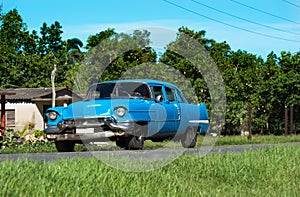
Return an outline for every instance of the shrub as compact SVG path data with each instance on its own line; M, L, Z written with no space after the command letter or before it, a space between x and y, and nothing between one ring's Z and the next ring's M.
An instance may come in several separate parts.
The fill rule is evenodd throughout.
M38 138L44 136L44 134L43 130L35 129L34 130L34 136Z
M17 132L12 129L6 129L4 133L2 134L1 139L1 148L10 147L16 147L24 142L24 139L20 137L20 136L19 132Z
M7 128L9 129L5 129L5 132L0 135L0 148L16 148L24 145L24 143L46 142L48 142L47 141L42 130L36 129L32 130L32 129L30 125L28 126L26 125L23 130L19 131L15 131L14 129Z

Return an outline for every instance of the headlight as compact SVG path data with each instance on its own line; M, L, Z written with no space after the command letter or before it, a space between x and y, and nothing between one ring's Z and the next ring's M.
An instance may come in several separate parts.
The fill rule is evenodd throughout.
M51 120L55 120L57 117L57 113L54 111L50 111L49 114L49 119Z
M126 108L122 107L118 107L117 109L116 107L116 112L119 117L121 117L125 116L126 112Z

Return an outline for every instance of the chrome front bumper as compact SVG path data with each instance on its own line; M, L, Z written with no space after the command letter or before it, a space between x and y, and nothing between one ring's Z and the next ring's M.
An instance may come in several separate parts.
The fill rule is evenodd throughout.
M60 123L56 126L62 131L64 131L66 129L87 128L105 128L113 131L116 130L124 130L129 131L127 130L132 130L136 127L134 127L134 122L132 121L122 122L118 122L113 118L91 118L91 119L71 120L66 120L65 123Z
M121 137L127 133L131 133L136 128L136 124L133 122L113 122L109 119L83 119L81 120L68 120L64 123L60 123L56 125L49 125L44 131L48 140L62 141L66 140L75 141L79 141L103 139L107 139L113 137ZM83 129L83 133L81 132Z
M60 141L99 141L106 141L109 139L107 138L116 137L120 137L125 135L125 133L124 132L120 133L118 133L110 131L104 131L106 132L93 133L89 133L71 134L72 133L64 134L48 134L46 135L47 139L51 140Z

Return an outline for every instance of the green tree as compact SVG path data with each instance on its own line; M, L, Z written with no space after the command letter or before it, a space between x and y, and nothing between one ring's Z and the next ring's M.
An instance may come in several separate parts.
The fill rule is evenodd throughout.
M199 73L198 68L196 68L194 64L180 54L175 51L178 49L172 49L172 44L177 47L184 46L189 46L189 42L184 39L180 39L186 36L191 39L197 42L207 50L209 49L210 43L213 41L205 38L205 31L201 31L197 32L190 29L186 27L180 27L178 30L177 37L175 41L167 46L167 49L160 59L160 63L161 62L174 68L180 72L191 84L195 91L198 98L195 98L191 95L187 95L189 102L208 102L209 105L209 93L208 88L204 79L201 73ZM198 55L203 55L202 53Z
M256 121L260 127L261 134L264 132L269 133L271 128L270 126L274 124L280 116L278 109L279 104L277 98L277 94L274 88L277 86L278 80L280 73L280 69L277 63L278 59L276 54L272 51L268 56L262 67L259 71L260 71L260 76L261 78L259 87L257 89L258 106L255 112ZM273 131L276 128L272 128ZM276 114L276 117L273 115Z
M116 79L120 79L126 71L140 64L147 62L155 62L156 58L156 53L151 49L153 48L147 46L150 42L149 35L150 37L149 31L141 31L137 30L132 33L134 34L116 33L112 33L112 29L109 29L99 33L94 37L92 36L89 37L90 41L95 39L98 42L90 42L95 44L100 41L96 46L92 48L93 45L87 44L88 49L85 60L76 66L68 72L68 86L74 87L73 90L84 93L89 85L94 82Z
M67 55L68 55L67 59L67 63L72 65L76 65L75 64L83 59L84 55L81 51L81 49L83 46L83 44L81 40L77 38L71 38L73 39L69 39L66 41L67 51Z
M16 9L10 11L1 17L0 36L0 67L2 71L0 75L1 79L1 83L0 85L2 88L15 87L22 87L24 81L23 72L26 67L26 63L28 55L33 51L35 51L36 45L35 38L36 40L35 34L30 34L22 18L18 13Z
M260 110L259 97L259 88L261 84L262 80L260 76L263 63L263 59L252 54L248 53L244 51L239 50L235 52L231 52L229 59L229 70L231 71L226 73L226 77L227 100L228 112L226 121L227 127L227 132L238 133L242 130L247 129L248 113L248 108L251 107L255 111ZM257 118L253 115L253 122Z
M29 32L22 18L16 9L14 9L1 16L0 37L0 67L2 71L0 74L1 79L0 88L21 87L50 87L50 75L54 64L58 64L58 68L56 80L57 84L62 84L66 79L66 72L71 68L72 68L76 61L80 61L83 57L80 48L84 44L78 39L70 39L66 41L62 40L62 27L58 21L48 27L46 23L44 23L40 30L40 38L36 30Z
M84 55L80 49L84 44L77 38L68 39L67 41L62 40L62 27L59 22L56 21L55 23L49 26L44 22L40 30L41 37L38 39L39 47L39 53L44 63L42 66L47 70L44 77L50 78L50 75L54 64L56 64L57 68L55 80L56 84L61 85L65 85L67 78L67 72L74 67L75 64L83 59ZM53 59L49 59L50 56Z
M115 35L117 33L113 30L115 29L107 28L109 29L100 32L94 35L90 35L87 40L87 44L85 48L87 49L91 49L97 46L102 41L111 37Z

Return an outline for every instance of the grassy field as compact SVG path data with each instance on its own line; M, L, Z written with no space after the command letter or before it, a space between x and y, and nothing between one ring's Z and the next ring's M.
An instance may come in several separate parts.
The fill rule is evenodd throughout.
M183 155L175 161L164 167L153 171L138 173L121 171L110 167L95 158L77 158L46 163L28 161L24 160L16 162L12 161L0 162L1 170L0 177L1 185L0 196L165 196L281 196L298 196L300 192L300 172L299 168L300 160L300 146L279 146L277 147L268 148L252 151L247 151L243 153L233 153L212 155L208 155L204 157L199 157L195 155ZM127 165L131 161L120 161Z

